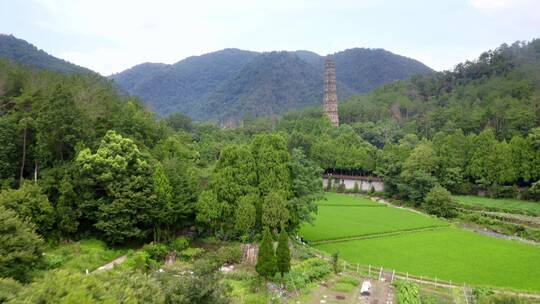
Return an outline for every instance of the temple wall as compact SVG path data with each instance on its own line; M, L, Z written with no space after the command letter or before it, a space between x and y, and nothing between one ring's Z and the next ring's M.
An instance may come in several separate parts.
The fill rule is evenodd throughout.
M334 178L334 183L338 182L344 184L346 189L353 189L355 182L358 183L358 186L361 191L370 191L372 185L376 192L384 192L384 184L381 180L376 180L368 181L367 177L366 179L348 178ZM329 180L325 177L323 177L323 186L326 187Z

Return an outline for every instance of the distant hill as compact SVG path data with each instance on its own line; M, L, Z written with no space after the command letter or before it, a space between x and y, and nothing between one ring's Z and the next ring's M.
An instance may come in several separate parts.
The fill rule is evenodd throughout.
M55 57L49 54L24 40L15 37L11 35L0 34L0 58L5 59L22 64L44 69L73 74L76 73L95 73L88 69Z
M140 96L146 104L159 114L166 115L177 111L186 113L196 120L217 120L222 121L241 118L248 114L259 116L282 113L288 110L321 103L323 91L324 57L309 51L259 53L235 49L226 49L221 51L188 58L171 65L146 63L110 76L120 88L133 95ZM367 92L383 84L407 78L413 75L429 73L433 71L421 62L380 49L355 48L334 54L338 85L338 92L340 99L359 93Z

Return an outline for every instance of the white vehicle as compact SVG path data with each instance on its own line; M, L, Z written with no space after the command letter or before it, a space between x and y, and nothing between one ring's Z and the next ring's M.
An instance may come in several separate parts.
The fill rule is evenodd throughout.
M364 295L369 295L370 293L371 284L370 281L365 281L362 283L361 290L361 294Z

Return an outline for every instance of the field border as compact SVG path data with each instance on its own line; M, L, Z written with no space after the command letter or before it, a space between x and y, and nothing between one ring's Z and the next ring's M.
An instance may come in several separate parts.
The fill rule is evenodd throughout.
M445 225L428 226L417 228L405 229L395 230L383 232L371 233L359 235L349 236L311 241L307 240L307 243L311 245L317 245L331 243L345 242L357 240L369 239L387 237L401 235L403 234L420 232L431 231L449 228L453 226L450 224Z

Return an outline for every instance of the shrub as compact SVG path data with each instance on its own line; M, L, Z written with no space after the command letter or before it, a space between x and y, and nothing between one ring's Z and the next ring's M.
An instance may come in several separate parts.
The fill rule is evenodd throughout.
M15 296L23 286L18 282L11 278L0 278L0 303L4 303L11 299L15 297Z
M188 261L192 261L206 251L202 248L188 248L180 252L180 257L184 260Z
M330 264L326 261L319 258L310 258L299 263L291 267L291 271L284 276L284 280L287 285L289 289L296 288L302 288L306 287L309 283L314 282L325 277L333 272Z
M189 246L189 240L187 237L183 236L181 236L172 241L171 241L169 246L170 250L176 251L178 253L188 248Z
M147 252L150 258L157 261L163 261L167 255L169 250L168 251L168 247L164 244L158 243L152 243L145 245L142 249Z
M126 261L118 267L125 269L131 269L141 271L146 271L150 269L157 268L158 262L150 257L149 253L143 250L139 251L132 251L128 252L128 257Z
M397 302L399 304L421 304L419 292L419 285L415 283L407 281L398 281L394 284L396 288Z
M235 263L240 263L242 260L243 256L243 252L239 245L232 245L230 246L226 246L222 247L217 250L217 254L219 258L220 264L224 264L226 263L230 264Z
M354 186L352 192L354 193L358 193L360 192L358 182L355 181Z
M422 205L422 206L428 213L447 218L456 217L457 213L455 209L455 204L450 193L444 187L440 186L434 186L429 192L426 196Z
M11 277L18 280L23 281L27 280L30 272L37 264L41 262L42 254L43 241L34 231L33 225L20 219L18 215L13 211L0 206L0 277Z

